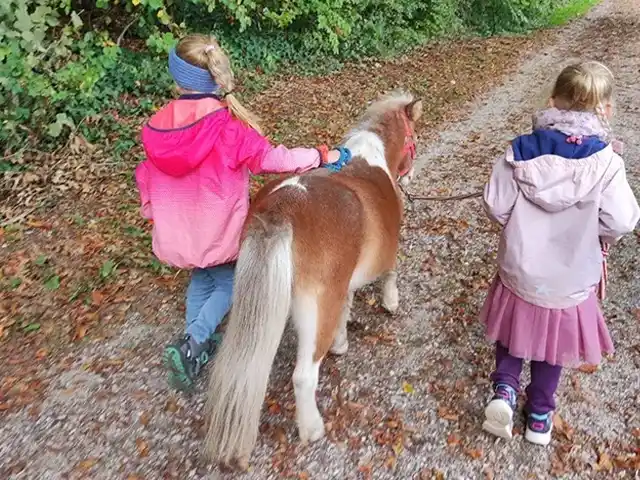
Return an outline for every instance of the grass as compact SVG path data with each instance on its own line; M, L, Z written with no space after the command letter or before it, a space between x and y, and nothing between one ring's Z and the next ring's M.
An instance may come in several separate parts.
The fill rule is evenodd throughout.
M561 26L576 18L582 17L593 7L598 4L602 0L569 0L566 5L557 8L552 14L548 23L552 26Z

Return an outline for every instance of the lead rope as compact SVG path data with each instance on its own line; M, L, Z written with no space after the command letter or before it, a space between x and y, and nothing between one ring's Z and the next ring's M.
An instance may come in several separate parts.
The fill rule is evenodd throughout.
M412 205L415 201L453 201L462 200L481 197L483 195L483 191L481 190L471 193L457 195L451 196L416 196L411 194L398 182L399 188L409 201Z

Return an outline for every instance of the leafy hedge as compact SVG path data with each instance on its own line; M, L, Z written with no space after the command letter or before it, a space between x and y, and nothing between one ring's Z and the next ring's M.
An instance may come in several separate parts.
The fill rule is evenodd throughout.
M437 36L472 33L485 35L530 29L546 24L557 7L573 3L595 3L595 0L213 0L1 0L0 5L0 144L4 146L4 155L26 148L54 149L73 129L81 128L86 135L106 135L114 125L114 116L101 113L111 110L126 114L150 110L154 96L165 94L172 84L165 71L164 54L186 31L214 31L231 54L236 66L258 72L274 70L282 64L296 64L302 68L336 66L341 60L393 53ZM0 159L0 170L12 167L7 161ZM123 96L134 98L132 102L123 102Z

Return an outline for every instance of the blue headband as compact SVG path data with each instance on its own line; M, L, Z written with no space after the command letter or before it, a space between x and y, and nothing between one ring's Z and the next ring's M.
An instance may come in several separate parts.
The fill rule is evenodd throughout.
M211 74L208 70L193 65L180 58L176 52L174 47L169 53L168 64L170 73L177 84L183 89L198 92L214 93L219 89L219 85L214 80Z

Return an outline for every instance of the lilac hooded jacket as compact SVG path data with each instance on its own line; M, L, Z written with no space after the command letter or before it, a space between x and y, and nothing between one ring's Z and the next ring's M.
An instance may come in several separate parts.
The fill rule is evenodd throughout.
M565 308L577 305L584 301L599 283L603 261L599 239L612 243L625 234L633 231L640 218L640 209L626 178L623 160L610 146L595 137L586 138L580 146L567 143L567 135L555 130L535 130L532 134L517 138L495 165L490 180L484 189L484 206L490 217L504 226L498 252L499 275L504 285L520 297L533 304L548 308Z

